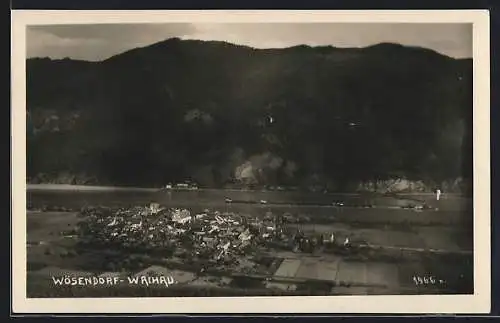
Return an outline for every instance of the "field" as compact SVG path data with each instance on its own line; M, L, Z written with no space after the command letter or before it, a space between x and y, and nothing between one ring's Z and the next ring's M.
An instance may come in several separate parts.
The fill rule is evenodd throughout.
M28 274L27 287L28 297L99 296L167 296L278 295L401 294L472 293L472 205L470 200L456 196L443 196L443 200L435 201L432 196L414 194L400 197L366 196L351 194L319 194L292 192L264 192L208 190L163 192L152 190L75 190L38 187L28 189L27 240ZM142 258L127 269L114 266L119 256L111 250L81 250L75 247L76 242L71 233L79 220L77 213L82 207L90 205L121 206L149 205L152 201L170 207L188 207L195 213L206 209L245 214L254 217L264 217L270 214L288 214L309 219L306 223L288 224L290 229L299 228L305 232L326 233L335 232L336 238L342 240L349 236L353 244L360 246L360 251L343 254L322 250L311 253L295 253L291 251L272 249L261 251L269 260L260 274L237 276L242 273L215 272L202 275L192 273L180 260ZM178 284L167 288L155 288L125 287L80 289L56 288L49 277L60 275L86 276L120 271L124 275L135 274L154 264L175 275ZM428 208L421 210L411 209L406 206L425 202ZM224 203L226 197L231 198L234 203ZM343 207L333 206L339 200L343 203Z

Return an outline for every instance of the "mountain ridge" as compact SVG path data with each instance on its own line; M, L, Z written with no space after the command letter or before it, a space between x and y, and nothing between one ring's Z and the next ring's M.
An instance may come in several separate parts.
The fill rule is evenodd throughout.
M153 185L190 178L206 186L216 186L234 182L293 185L318 182L341 188L351 182L377 180L396 176L436 182L471 177L471 162L466 159L471 150L472 60L454 59L430 50L394 44L384 44L354 49L296 46L283 49L259 49L227 43L169 39L151 45L130 50L99 62L31 58L27 60L27 101L30 120L28 143L31 148L28 169L29 177L43 183L64 174L74 174L108 184Z
M110 57L94 61L79 59L74 59L69 57L59 58L55 58L36 56L30 57L26 60L39 60L66 61L68 60L76 62L98 63L106 61L116 56L119 56L128 52L166 44L174 42L187 42L209 44L215 44L250 49L259 51L291 50L295 49L338 50L346 51L369 50L384 48L400 48L424 51L451 59L462 60L472 60L472 58L454 58L426 47L405 45L391 42L381 42L370 45L357 47L338 47L331 45L311 45L305 44L293 45L285 47L277 47L261 48L245 45L233 43L226 41L212 40L182 39L178 37L171 37L151 44L130 49L110 56Z

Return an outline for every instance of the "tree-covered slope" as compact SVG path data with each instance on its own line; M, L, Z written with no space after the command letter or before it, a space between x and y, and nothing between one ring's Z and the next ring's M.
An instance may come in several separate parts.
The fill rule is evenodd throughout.
M32 181L69 181L129 185L159 185L171 181L191 179L207 186L217 186L233 182L281 185L328 184L338 188L355 182L399 177L436 182L471 177L472 61L453 59L426 49L383 44L357 49L299 46L283 49L257 49L220 42L185 41L173 38L144 48L138 48L99 62L40 59L27 59L28 153L28 173Z

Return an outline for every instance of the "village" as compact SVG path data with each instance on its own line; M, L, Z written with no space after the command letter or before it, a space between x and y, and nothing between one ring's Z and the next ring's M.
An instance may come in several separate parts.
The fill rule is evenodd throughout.
M199 271L222 266L227 269L231 265L236 266L245 255L255 254L257 250L276 249L295 252L319 252L320 248L330 248L347 249L351 247L349 236L338 242L334 233L307 235L301 231L300 226L290 226L294 223L306 222L310 219L286 215L274 215L270 212L263 218L233 213L206 210L202 213L192 214L188 209L163 209L155 202L148 207L138 207L127 209L90 208L83 210L78 232L82 245L95 247L116 248L129 252L149 252L156 255L181 257L190 262L197 262L200 266Z

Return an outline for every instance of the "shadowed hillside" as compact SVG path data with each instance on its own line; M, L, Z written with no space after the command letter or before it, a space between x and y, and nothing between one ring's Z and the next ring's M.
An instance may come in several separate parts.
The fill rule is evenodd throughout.
M70 60L27 59L28 148L28 173L31 182L54 182L149 186L191 179L205 186L216 187L231 183L281 185L326 185L334 190L345 190L357 182L401 178L435 183L471 178L472 142L472 60L455 60L426 49L383 44L357 49L298 46L285 49L257 49L220 42L185 41L174 38L143 48L138 48L96 63Z

